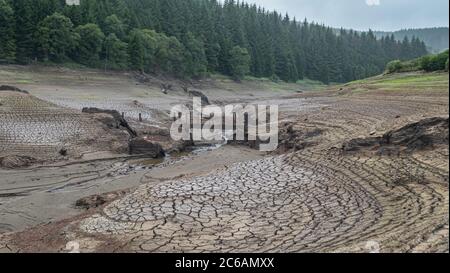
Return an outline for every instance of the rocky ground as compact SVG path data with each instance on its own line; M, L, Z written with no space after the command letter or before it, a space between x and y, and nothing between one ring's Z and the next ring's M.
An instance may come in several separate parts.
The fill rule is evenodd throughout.
M449 205L448 176L448 74L426 74L414 73L374 78L345 85L329 87L325 90L300 92L294 89L279 91L274 94L245 92L240 100L251 103L274 103L280 105L280 147L275 153L263 154L241 146L226 145L220 148L170 158L161 163L139 159L120 158L99 160L97 156L90 162L78 162L0 171L3 179L0 185L0 211L3 233L0 237L0 251L9 252L325 252L367 252L377 248L384 252L448 252L448 209ZM213 101L224 102L237 100L236 96L214 95L216 91L209 82L201 90ZM36 213L46 207L55 207L48 213ZM182 91L172 96L184 97Z

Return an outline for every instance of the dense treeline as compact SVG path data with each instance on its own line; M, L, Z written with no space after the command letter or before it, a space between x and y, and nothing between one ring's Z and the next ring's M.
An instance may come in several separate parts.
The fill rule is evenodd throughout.
M393 32L375 32L376 36L380 38L384 36L390 35L394 35L395 38L401 41L405 36L409 38L416 37L425 42L426 46L428 47L430 51L437 53L449 48L449 27L437 27L435 28L411 29L406 29Z
M403 61L397 60L389 62L386 68L386 73L408 72L415 71L423 70L428 72L441 71L449 71L449 50L446 50L438 54L427 55L422 57L407 61Z
M415 58L426 54L425 44L416 38L398 41L392 36L377 39L372 31L365 33L341 30L338 34L331 28L305 21L300 22L293 18L252 5L228 0L222 4L215 0L81 0L81 6L66 6L64 0L0 0L0 60L8 62L29 63L36 60L58 62L74 61L89 66L110 69L130 69L148 72L163 72L182 77L196 77L218 72L240 79L247 74L257 77L267 77L289 81L296 81L305 77L326 82L345 82L381 73L389 61L397 59L404 60Z

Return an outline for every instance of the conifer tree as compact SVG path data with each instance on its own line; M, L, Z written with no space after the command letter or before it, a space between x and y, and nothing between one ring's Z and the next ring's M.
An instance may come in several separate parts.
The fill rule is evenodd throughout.
M37 41L34 36L36 30L37 22L35 18L37 17L34 8L33 10L34 1L30 0L12 0L14 11L15 18L16 52L16 58L19 63L24 64L30 63L34 59L36 58L36 53L35 48Z
M14 20L14 11L6 0L0 0L0 61L11 63L15 61L16 51L16 46L14 34L15 29Z
M53 61L70 58L93 67L107 63L113 64L111 54L107 54L106 45L102 46L101 31L108 39L108 48L120 55L120 67L124 68L122 57L128 55L127 68L154 73L167 73L184 77L196 77L206 72L221 73L239 78L246 74L293 82L305 78L327 82L345 82L381 73L388 62L398 59L403 60L416 58L428 54L424 42L413 36L398 42L393 35L377 39L373 31L363 32L337 30L305 20L301 22L295 18L240 1L232 0L82 0L80 6L66 6L62 0L1 0L3 9L7 10L6 2L13 10L14 24L1 24L2 38L10 42L1 47L13 48L14 40L16 44L16 62L28 63L36 59L43 60L49 57ZM87 36L89 41L79 40L74 34L71 44L81 43L72 53L73 45L63 52L53 52L59 43L46 36L62 32L46 27L41 24L56 12L68 17L78 31L78 36ZM1 15L4 22L11 14L8 10ZM13 49L8 49L8 59L14 58ZM84 28L88 24L96 24L97 28ZM249 65L240 65L242 60L249 60ZM14 39L10 39L13 27ZM127 55L122 52L126 47ZM51 40L53 48L48 44Z
M124 42L119 39L113 32L106 37L104 44L104 53L103 53L105 69L126 69L128 66L128 45Z
M247 49L239 47L240 46L234 46L230 53L230 61L231 75L234 79L238 81L242 80L249 71L250 67L250 56L247 50Z

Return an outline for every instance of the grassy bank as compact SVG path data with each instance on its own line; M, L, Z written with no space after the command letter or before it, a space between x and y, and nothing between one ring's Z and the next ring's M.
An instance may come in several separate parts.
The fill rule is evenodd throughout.
M344 85L344 88L349 89L355 92L367 92L376 90L385 91L416 91L421 90L429 92L437 92L448 91L449 85L449 74L444 72L425 73L423 72L411 72L407 73L397 73L378 76L362 80L355 81Z

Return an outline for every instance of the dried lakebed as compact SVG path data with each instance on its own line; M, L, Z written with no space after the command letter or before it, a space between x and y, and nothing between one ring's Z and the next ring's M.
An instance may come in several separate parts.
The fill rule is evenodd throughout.
M55 164L51 166L40 166L22 170L0 170L1 181L0 186L0 233L21 231L38 225L61 220L78 215L82 212L79 208L75 207L76 202L84 197L111 192L124 191L131 189L145 183L154 183L185 175L195 175L204 172L205 168L209 170L222 167L227 164L261 157L260 153L247 149L240 149L236 147L224 147L208 152L204 151L197 153L194 158L186 155L178 158L170 158L160 164L158 160L134 159L126 157L114 159L102 159L61 164Z
M448 156L448 90L434 91L413 89L397 91L372 89L368 93L344 89L339 92L324 92L272 98L280 103L281 143L279 154L264 155L243 147L227 145L215 150L189 156L148 169L121 172L130 162L119 159L71 164L57 167L45 166L20 170L0 170L1 176L9 179L2 186L0 203L3 231L19 231L0 235L0 252L68 252L67 246L76 243L82 252L368 252L374 244L383 252L448 252L449 225ZM112 191L113 197L82 213L72 207L81 197L88 202L104 199L90 196ZM50 212L51 223L45 224L46 210ZM298 103L315 106L311 107L298 107Z
M444 236L435 238L436 234L448 232L448 198L447 189L444 185L400 184L393 182L392 173L386 171L390 167L402 164L423 170L427 175L444 176L413 159L399 158L394 160L383 158L373 159L335 156L308 152L304 152L236 164L220 172L190 179L183 179L154 185L150 184L141 186L134 192L110 204L99 214L93 215L79 224L80 230L89 234L101 234L125 242L124 246L127 251L146 252L248 252L256 251L269 252L309 252L364 251L368 241L377 241L384 251L412 251L417 250L446 251L448 247Z

